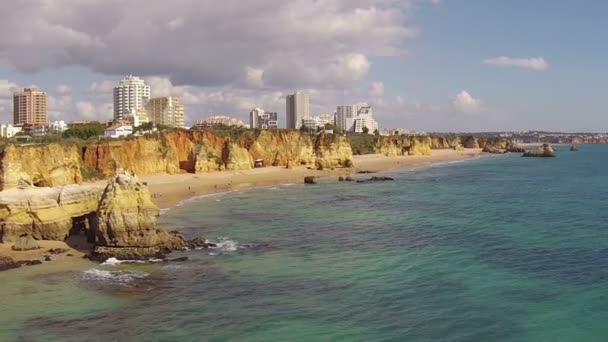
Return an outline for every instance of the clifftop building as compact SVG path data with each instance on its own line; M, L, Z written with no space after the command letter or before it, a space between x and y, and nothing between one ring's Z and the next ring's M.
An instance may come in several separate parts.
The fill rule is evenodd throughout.
M138 77L130 75L122 79L117 87L114 88L113 96L114 104L114 118L119 120L124 119L129 115L132 115L143 109L150 98L150 86L146 85L144 81Z
M185 127L184 120L185 114L184 107L180 102L178 98L169 96L171 97L159 97L150 99L145 107L148 121L153 123L156 125L161 125L173 127Z
M254 108L250 113L250 128L255 129L278 129L278 116L276 112L266 112L262 109L258 108Z
M14 125L39 127L48 125L47 110L47 93L34 88L24 88L23 92L16 92L13 96L13 111Z
M309 95L301 92L297 92L287 96L286 101L286 113L287 129L298 129L301 127L303 119L308 119L310 115Z
M217 116L212 116L202 120L197 121L192 128L198 130L202 130L218 126L233 127L247 127L242 121L235 118L230 117L221 115L215 115Z
M336 126L344 132L348 132L363 133L365 127L371 135L378 128L378 123L373 117L373 112L371 107L365 103L359 103L361 104L338 106L336 112Z

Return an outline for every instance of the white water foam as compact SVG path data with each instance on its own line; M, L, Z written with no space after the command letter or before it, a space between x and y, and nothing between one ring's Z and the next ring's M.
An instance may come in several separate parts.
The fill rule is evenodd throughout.
M96 269L90 269L83 272L82 275L82 279L86 281L97 282L102 282L106 284L119 285L127 285L131 282L137 279L141 279L149 276L149 273L144 272L132 271L111 271Z
M125 263L132 263L130 264L136 263L140 264L164 262L166 260L154 258L143 260L119 260L113 257L111 257L104 262L99 265L106 266L110 266L119 265Z

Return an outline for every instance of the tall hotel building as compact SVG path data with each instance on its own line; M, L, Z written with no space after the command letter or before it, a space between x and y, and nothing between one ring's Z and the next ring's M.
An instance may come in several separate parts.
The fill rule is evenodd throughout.
M13 113L14 125L27 125L40 127L48 125L47 108L47 93L34 88L24 88L23 92L16 92L13 96Z
M143 80L136 76L129 75L120 81L119 85L114 88L113 98L114 100L114 119L124 119L129 115L138 113L144 108L150 98L150 86L146 85Z
M297 92L286 96L286 117L287 129L299 129L302 124L302 119L306 119L310 117L309 99L309 95L301 92Z
M150 99L145 108L149 121L157 125L163 125L173 127L184 127L185 125L184 121L185 115L184 106L182 105L177 97L168 96L170 97L157 97Z

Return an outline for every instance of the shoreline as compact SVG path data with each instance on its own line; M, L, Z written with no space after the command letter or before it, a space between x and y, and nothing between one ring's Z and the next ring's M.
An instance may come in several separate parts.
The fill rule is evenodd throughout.
M388 157L378 154L353 156L355 167L346 169L342 168L331 170L318 170L304 166L300 166L289 169L282 167L269 167L240 171L225 171L200 174L191 174L185 173L172 175L166 174L159 174L139 177L142 182L146 182L151 193L153 202L160 208L161 214L190 201L205 197L219 195L241 190L291 184L303 184L304 177L311 176L322 179L336 178L340 176L356 176L358 172L363 171L374 173L423 168L431 166L435 164L455 162L478 158L489 154L483 153L481 149L466 149L462 151L446 150L434 150L432 156L398 156ZM79 249L77 244L60 241L43 240L38 242L40 249L29 251L15 251L11 249L13 243L0 243L0 256L10 256L14 261L39 260L43 261L43 265L62 265L61 269L90 265L90 261L82 258L86 253L84 242ZM98 187L102 191L106 184L105 180L82 184L91 187ZM65 249L65 252L51 256L51 261L44 261L45 257L49 255L49 249Z
M200 174L189 174L185 173L174 175L163 174L138 177L141 181L146 182L153 197L153 202L164 212L190 200L203 197L223 194L239 190L289 184L303 184L304 177L313 176L319 179L326 179L332 177L355 175L361 171L367 171L375 173L432 166L437 163L466 160L486 155L481 149L466 149L462 151L446 150L433 150L432 156L399 156L387 157L379 154L361 155L353 156L355 166L349 169L339 168L332 170L318 170L300 166L289 169L282 167L269 167L240 171L225 171Z

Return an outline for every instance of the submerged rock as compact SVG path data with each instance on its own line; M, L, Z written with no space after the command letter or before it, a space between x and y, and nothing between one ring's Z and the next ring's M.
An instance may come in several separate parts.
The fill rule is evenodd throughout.
M369 179L365 180L358 180L357 183L362 183L379 182L390 181L394 181L394 178L388 177L380 177L374 176Z
M521 156L526 157L555 157L556 155L552 147L548 144L543 144L542 146L534 150L530 151L527 151Z

